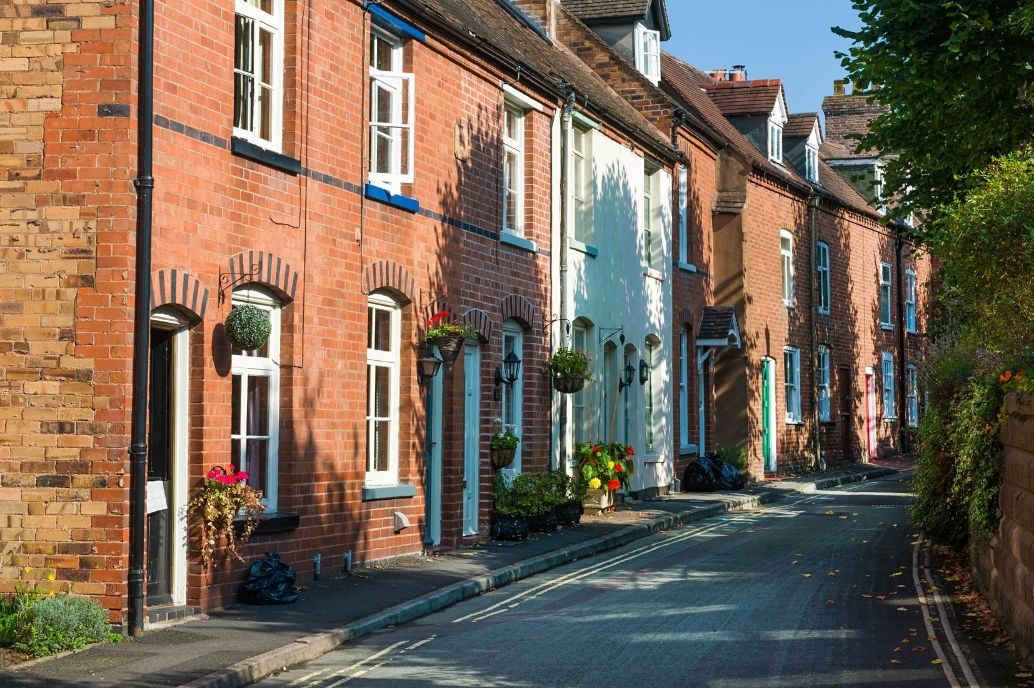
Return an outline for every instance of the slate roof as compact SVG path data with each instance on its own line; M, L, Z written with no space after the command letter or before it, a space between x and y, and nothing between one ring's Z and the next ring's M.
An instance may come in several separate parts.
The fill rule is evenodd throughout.
M732 125L709 96L717 82L708 75L666 52L662 52L662 81L679 99L725 138L731 148L747 159L754 168L803 189L814 186L792 168L774 164L752 144ZM826 195L847 208L872 217L878 216L875 209L844 180L823 161L829 157L825 153L831 150L825 141L820 147L819 182ZM774 98L769 107L774 105Z
M616 23L622 20L637 20L645 18L650 7L651 1L658 2L661 15L661 26L662 40L667 40L671 35L669 18L664 0L561 0L564 6L582 21L588 23Z
M473 34L476 39L486 43L559 86L561 80L570 83L578 94L578 104L595 116L623 124L637 132L641 138L654 144L656 151L671 151L670 141L634 107L618 94L587 65L561 44L545 40L530 26L502 7L500 3L508 0L401 0L397 4L435 17L464 36Z
M804 139L810 136L818 120L818 113L797 113L788 116L788 121L784 124L783 131L784 138L797 139Z
M712 82L706 87L708 94L721 112L727 116L767 115L772 111L781 92L781 82L777 79L734 81Z
M712 346L731 345L740 346L739 330L734 308L730 306L715 306L713 307L705 307L702 312L696 338L697 344Z

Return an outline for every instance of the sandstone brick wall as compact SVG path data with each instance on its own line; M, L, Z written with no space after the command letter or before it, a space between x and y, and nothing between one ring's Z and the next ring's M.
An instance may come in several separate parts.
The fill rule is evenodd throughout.
M110 608L120 608L125 577L111 574L125 563L127 428L122 410L129 373L130 304L125 285L132 259L125 236L134 201L131 184L132 147L128 121L130 94L128 46L131 38L130 6L124 2L77 0L61 1L30 0L0 4L0 211L0 567L0 592L10 590L22 567L31 566L39 577L57 576L52 588L97 596Z
M1007 420L1000 438L1004 448L1004 461L1001 471L1002 482L999 500L1001 515L998 531L990 540L974 544L971 551L971 560L977 580L990 605L1027 662L1034 660L1034 469L1034 398L1028 395L1010 394L1006 399Z

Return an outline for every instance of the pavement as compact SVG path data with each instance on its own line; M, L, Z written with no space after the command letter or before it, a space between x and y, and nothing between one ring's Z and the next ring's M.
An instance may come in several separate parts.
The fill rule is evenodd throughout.
M516 542L490 542L426 556L403 557L385 565L354 569L351 573L324 571L321 581L297 580L303 589L297 603L269 606L240 605L152 630L127 642L101 645L0 670L0 685L5 688L79 686L97 688L112 686L127 687L240 688L290 666L310 661L352 640L389 627L403 624L451 605L540 572L622 546L649 535L732 511L748 510L795 495L889 475L911 467L907 458L858 465L757 483L737 492L679 493L648 500L628 500L612 513L583 518L581 524Z

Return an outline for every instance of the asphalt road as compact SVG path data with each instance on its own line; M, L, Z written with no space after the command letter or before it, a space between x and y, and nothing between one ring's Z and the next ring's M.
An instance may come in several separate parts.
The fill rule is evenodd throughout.
M613 552L550 571L399 628L386 630L257 684L266 687L319 688L355 687L504 686L687 686L710 688L910 686L914 688L985 685L959 651L937 588L928 582L924 549L906 519L907 477L901 476L803 496L752 512L724 516L658 535Z

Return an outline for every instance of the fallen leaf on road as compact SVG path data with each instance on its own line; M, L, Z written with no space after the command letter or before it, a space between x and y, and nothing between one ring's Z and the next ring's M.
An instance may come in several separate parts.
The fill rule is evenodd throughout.
M795 560L789 563L792 565L796 565L798 562L798 560Z
M923 646L915 646L912 651L915 653L920 653L925 652L926 648Z
M910 640L906 639L902 639L900 642L904 644L906 644L910 643Z
M843 520L847 520L849 518L846 516L840 516L839 519Z
M1025 672L1021 672L1021 673L1014 674L1016 678L1031 678L1033 674Z
M891 572L890 577L895 577L903 575L903 572L899 571L893 573L892 574Z
M831 606L835 604L835 601L832 599L827 599L826 601L826 605L829 606Z
M903 607L899 607L898 606L897 611L903 612L907 612L908 610L908 609Z
M899 653L902 651L900 647L895 647L893 650L894 653Z
M866 593L862 593L862 597L864 598L871 599L873 598L873 595Z
M832 511L828 511L824 513L826 514L824 515L830 516L834 515L834 512Z
M830 577L834 577L837 576L837 572L834 570L830 570L826 575Z
M805 578L810 578L812 574L808 573L802 573L801 576Z
M942 660L938 659L934 659L929 663L937 665L942 664Z
M900 660L892 659L890 661L891 664L896 665L900 665L901 663L901 661Z

